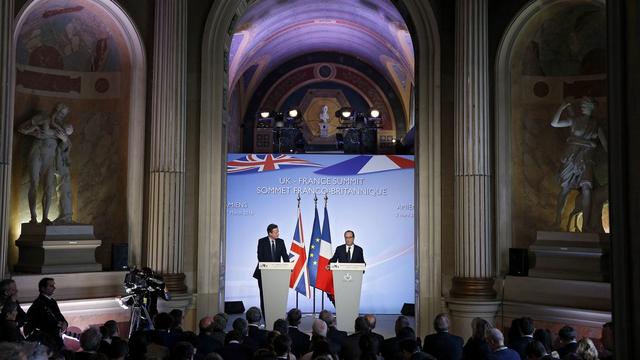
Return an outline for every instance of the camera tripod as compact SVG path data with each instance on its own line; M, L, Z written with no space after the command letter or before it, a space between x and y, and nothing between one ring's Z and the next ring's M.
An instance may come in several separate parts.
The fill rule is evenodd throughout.
M133 332L141 329L148 330L153 330L154 328L152 320L147 309L146 305L140 302L136 295L134 298L134 303L131 307L131 314L129 330L129 338Z

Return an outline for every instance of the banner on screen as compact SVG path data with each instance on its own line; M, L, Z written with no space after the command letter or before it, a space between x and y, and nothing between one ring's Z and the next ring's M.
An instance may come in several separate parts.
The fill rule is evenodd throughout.
M397 314L404 303L413 303L415 294L414 243L414 156L377 155L262 154L228 154L227 171L227 208L225 290L225 301L242 300L246 307L259 305L259 292L256 280L252 277L257 261L257 239L266 236L266 228L271 223L277 224L286 246L290 250L298 219L297 196L301 197L302 232L308 254L315 212L314 195L318 198L317 205L319 214L324 214L325 194L329 197L326 205L330 227L332 251L344 242L343 234L347 229L355 232L355 243L363 248L367 269L364 275L360 308L362 313ZM313 300L299 295L298 306L304 312L312 312ZM296 292L290 288L288 309L296 305ZM321 291L315 290L316 312L321 310ZM333 310L333 306L325 296L324 308Z

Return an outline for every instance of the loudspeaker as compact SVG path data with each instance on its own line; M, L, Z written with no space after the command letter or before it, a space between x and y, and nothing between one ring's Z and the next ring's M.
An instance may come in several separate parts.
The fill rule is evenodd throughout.
M241 314L245 312L245 308L243 302L241 301L226 301L224 307L224 312L227 314Z
M401 314L405 316L415 316L415 304L409 303L404 303L401 310Z
M528 276L529 265L528 250L519 248L509 248L509 275L514 276Z
M126 270L128 269L128 243L116 243L118 244L112 244L111 267L113 271Z

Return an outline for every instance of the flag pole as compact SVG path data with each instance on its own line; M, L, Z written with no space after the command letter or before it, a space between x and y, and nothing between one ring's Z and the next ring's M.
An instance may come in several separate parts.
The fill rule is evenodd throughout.
M315 285L317 284L312 284L314 285L313 296L313 316L315 319L316 311L316 289ZM316 211L316 215L317 213L317 202L318 200L317 195L314 191L314 204ZM313 242L313 238L311 241Z
M323 290L322 294L322 298L321 305L323 310L325 309L324 305L325 295L325 291ZM325 205L325 209L327 208L328 196L326 192L325 191L324 197Z
M297 204L298 214L300 210L300 202L301 200L300 193L298 193L297 198ZM296 295L296 308L299 308L299 292L297 291L295 291Z

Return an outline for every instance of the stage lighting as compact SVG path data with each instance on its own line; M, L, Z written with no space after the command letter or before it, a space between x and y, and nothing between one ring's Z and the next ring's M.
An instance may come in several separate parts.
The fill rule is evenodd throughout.
M297 109L293 108L288 111L288 113L289 117L293 118L297 118L299 115L299 113Z
M380 111L376 109L371 109L369 114L371 118L378 118L380 115Z
M259 114L262 119L270 118L272 115L270 111L268 111L264 110L259 113Z
M350 120L351 117L353 113L353 111L351 107L344 107L336 111L336 117L340 118L344 120Z

